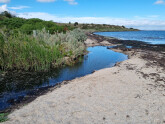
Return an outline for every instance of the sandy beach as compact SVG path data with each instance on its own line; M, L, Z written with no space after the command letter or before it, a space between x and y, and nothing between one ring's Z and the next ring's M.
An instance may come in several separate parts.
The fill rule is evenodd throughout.
M39 97L32 102L14 111L8 116L9 120L3 124L161 124L165 123L165 65L164 61L165 57L165 51L156 51L149 48L147 49L135 48L137 49L127 48L118 48L113 48L114 51L125 53L129 56L128 60L118 63L113 67L100 70L93 73L84 77L78 78L68 82L60 87L50 91L46 94ZM117 39L110 38L109 41L105 38L97 36L90 34L86 42L85 42L87 46L94 46L98 45L109 46L118 45L122 43L117 41Z

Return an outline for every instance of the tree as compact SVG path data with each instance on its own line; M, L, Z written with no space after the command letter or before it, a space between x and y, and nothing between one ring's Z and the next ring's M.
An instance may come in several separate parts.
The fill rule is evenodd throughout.
M125 26L122 26L122 28L125 28Z
M78 22L76 22L75 21L74 26L77 26L78 24Z
M15 17L12 15L12 14L6 11L5 11L0 14L9 18Z

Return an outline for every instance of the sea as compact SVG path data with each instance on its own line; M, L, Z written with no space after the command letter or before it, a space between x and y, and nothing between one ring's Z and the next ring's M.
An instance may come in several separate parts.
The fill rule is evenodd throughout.
M96 32L95 34L103 36L112 37L113 37L124 40L132 40L141 41L145 42L149 44L165 44L165 31L125 31L123 32Z

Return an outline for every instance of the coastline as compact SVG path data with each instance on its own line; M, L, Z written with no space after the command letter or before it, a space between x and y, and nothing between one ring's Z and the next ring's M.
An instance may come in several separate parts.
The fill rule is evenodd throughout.
M165 83L165 69L164 58L165 60L164 46L160 45L148 45L144 43L136 41L131 43L127 41L120 40L113 38L109 38L92 34L88 34L88 38L86 42L86 46L109 46L120 45L111 49L118 52L121 52L128 55L129 59L123 62L117 63L115 67L100 70L93 73L84 77L78 78L71 81L66 81L61 84L60 87L55 90L53 88L44 95L37 98L32 102L25 106L13 112L9 115L9 121L4 123L19 123L28 122L29 120L33 123L75 123L127 123L163 123L165 119L163 116L165 113ZM125 46L133 46L133 48L125 48Z

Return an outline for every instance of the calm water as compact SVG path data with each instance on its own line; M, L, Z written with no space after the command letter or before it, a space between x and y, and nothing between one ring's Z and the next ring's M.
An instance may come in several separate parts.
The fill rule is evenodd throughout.
M104 69L102 68L112 67L117 62L123 61L127 59L127 55L121 54L123 53L118 53L111 50L107 49L107 47L99 46L95 46L97 47L90 47L88 48L89 54L85 56L84 57L82 61L78 63L71 67L67 67L60 69L56 69L55 71L47 73L39 73L41 74L35 73L28 73L16 76L16 75L12 77L12 76L4 80L0 79L0 110L3 110L9 107L13 102L18 103L26 96L32 93L34 90L45 87L52 86L56 85L56 84L65 80L70 80L75 78L78 77L84 76L91 73L95 70Z
M165 44L165 31L130 31L126 32L98 32L94 34L96 34L104 36L114 37L125 40L131 40L144 41L151 44Z

